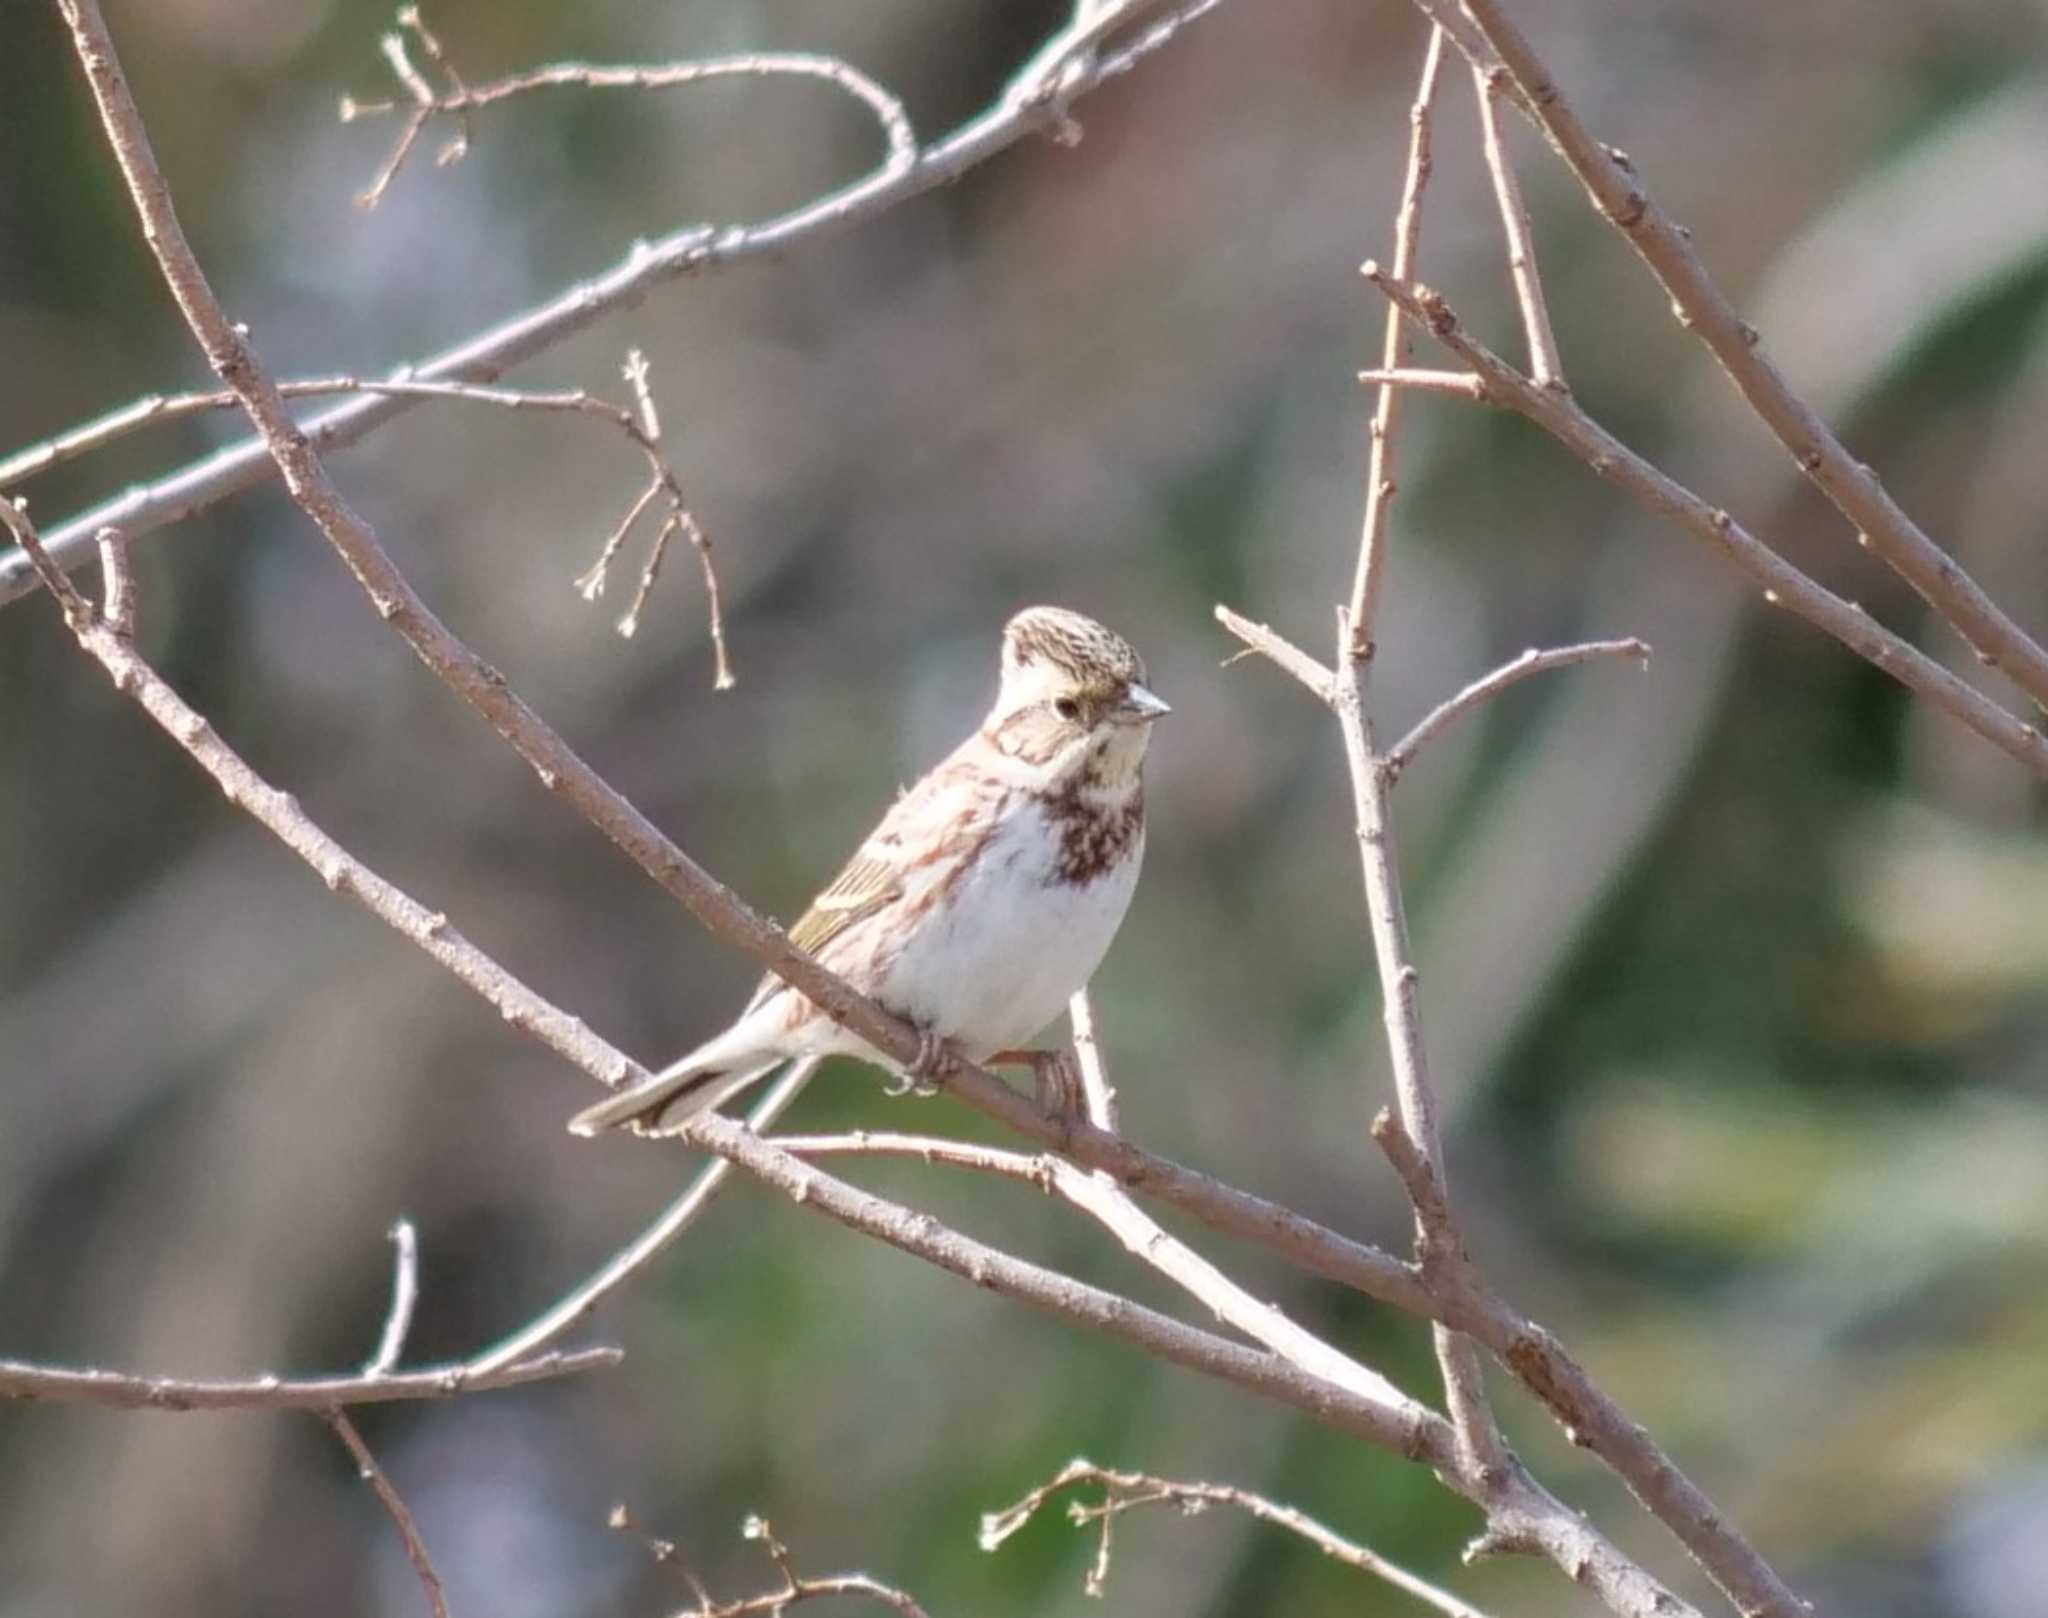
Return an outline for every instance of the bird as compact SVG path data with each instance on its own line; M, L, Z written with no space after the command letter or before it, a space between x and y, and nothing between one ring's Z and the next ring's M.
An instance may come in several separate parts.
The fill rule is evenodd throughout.
M622 1126L644 1134L672 1135L795 1057L851 1055L895 1072L905 1088L921 1087L948 1048L967 1061L1029 1064L1056 1106L1073 1106L1073 1073L1063 1054L1024 1049L1090 980L1119 929L1137 883L1146 838L1142 768L1154 722L1171 710L1147 685L1144 663L1124 639L1078 611L1035 605L1012 616L1002 633L998 695L979 728L894 803L837 878L824 889L788 934L793 943L921 1032L920 1060L906 1069L833 1021L798 991L771 973L729 1027L661 1071L575 1115L568 1128L585 1137Z

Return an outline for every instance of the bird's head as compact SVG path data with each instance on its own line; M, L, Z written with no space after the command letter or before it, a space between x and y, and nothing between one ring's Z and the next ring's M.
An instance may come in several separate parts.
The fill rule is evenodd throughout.
M1135 783L1154 721L1171 710L1146 687L1144 665L1130 644L1090 618L1065 609L1039 605L1018 613L1004 628L1001 691L983 731L1004 755L1045 771L1048 785L1079 781L1112 789Z

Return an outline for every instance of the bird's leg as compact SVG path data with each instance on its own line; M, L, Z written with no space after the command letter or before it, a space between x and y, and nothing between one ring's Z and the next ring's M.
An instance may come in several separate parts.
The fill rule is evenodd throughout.
M990 1057L986 1065L1028 1066L1032 1070L1034 1081L1034 1097L1040 1109L1069 1122L1087 1120L1084 1091L1073 1054L1065 1049L1041 1050L1020 1049L1001 1051Z
M938 1080L951 1059L951 1053L944 1039L929 1027L919 1027L918 1049L911 1062L883 1092L888 1097L914 1096L922 1098L938 1094L940 1089Z

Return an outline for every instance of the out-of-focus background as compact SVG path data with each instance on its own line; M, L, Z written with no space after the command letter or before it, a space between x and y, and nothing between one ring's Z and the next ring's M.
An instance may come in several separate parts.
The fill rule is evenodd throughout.
M1386 1086L1340 762L1327 722L1270 668L1220 665L1219 599L1321 647L1352 562L1378 308L1354 268L1388 240L1422 30L1406 5L1237 0L1082 108L1078 149L1035 141L845 237L662 291L512 379L617 392L622 352L646 349L674 455L721 556L738 689L715 695L694 562L673 557L637 640L610 633L639 554L595 609L569 587L638 485L627 448L585 424L430 406L333 464L431 601L618 785L756 904L791 918L881 809L980 716L1005 615L1042 599L1097 613L1140 645L1175 712L1154 749L1150 870L1097 991L1128 1130L1150 1145L1385 1242L1405 1240L1399 1196L1363 1131ZM2037 783L1802 624L1765 613L1715 564L1520 423L1428 398L1410 404L1376 702L1388 730L1526 644L1639 633L1658 655L1531 683L1442 741L1401 784L1400 830L1455 1172L1484 1262L1572 1345L1824 1610L1873 1618L2033 1618L2048 1593L2048 856ZM383 1306L394 1215L422 1231L418 1356L466 1354L545 1306L655 1212L693 1166L677 1149L563 1134L588 1087L268 841L76 654L44 599L0 611L0 1353L195 1375L346 1366L368 1353ZM809 1567L864 1565L948 1615L1080 1614L1089 1542L1052 1516L988 1557L976 1521L1074 1455L1255 1486L1519 1616L1583 1610L1547 1568L1455 1563L1472 1515L1420 1471L968 1288L742 1184L589 1332L629 1350L610 1374L362 1417L465 1612L659 1613L689 1593L602 1521L620 1499L730 1594L768 1581L738 1522L763 1512ZM1797 382L2024 625L2048 629L2048 20L2019 0L1592 3L1520 8L1593 130L1629 151ZM110 16L193 240L232 310L284 374L381 373L558 289L680 222L768 215L859 171L878 149L866 115L818 86L719 84L659 96L560 92L488 113L459 168L417 159L374 214L353 207L392 130L335 122L338 97L388 94L373 0L124 0ZM327 548L273 490L244 497L138 547L146 650L239 747L347 843L616 1042L654 1062L713 1030L754 977L564 809L380 627ZM414 1613L420 1595L375 1504L314 1420L0 1410L0 1615ZM139 243L51 7L0 10L0 448L205 376ZM1513 128L1572 381L1591 411L1842 590L1974 677L1981 671L1797 480L1546 152ZM837 51L900 91L927 137L983 106L1063 12L1021 0L701 0L688 6L436 3L428 17L473 80L555 59L646 60L758 47ZM1402 1602L1273 1532L1218 1515L1125 1524L1108 1596L1127 1615L1400 1611ZM1516 345L1461 68L1443 93L1423 269L1501 347ZM879 1166L864 1176L1016 1249L1170 1302L1102 1237L1027 1192ZM1248 1254L1218 1249L1257 1290L1434 1397L1418 1325ZM1505 1386L1516 1440L1547 1478L1689 1593L1702 1585L1666 1536ZM27 487L46 523L219 442L227 422L167 429ZM819 1082L794 1121L977 1129L951 1102L889 1102L851 1065Z

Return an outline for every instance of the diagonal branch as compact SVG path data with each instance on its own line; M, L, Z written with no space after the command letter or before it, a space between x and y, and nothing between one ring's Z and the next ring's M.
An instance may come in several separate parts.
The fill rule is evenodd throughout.
M449 1618L443 1587L427 1551L416 1522L403 1499L375 1459L351 1418L339 1408L326 1412L324 1417L348 1450L364 1483L368 1484L399 1533L407 1558L421 1584L431 1618Z
M1503 66L1487 70L1472 67L1482 138L1482 147L1492 179L1505 240L1507 261L1525 332L1531 378L1538 386L1563 389L1565 385L1559 353L1534 251L1531 225L1512 163L1500 131L1495 102L1512 79ZM1396 274L1412 276L1414 270L1401 271L1397 258Z
M1710 275L1684 229L1660 209L1623 153L1592 138L1501 0L1464 0L1464 8L1520 88L1552 143L1585 188L1598 212L1628 240L1670 298L1675 317L1707 347L1735 387L1804 473L1852 524L1862 542L1886 560L1989 665L2006 672L2039 706L2048 707L2048 652L1998 606L1946 551L1901 508L1870 467L1856 459L1816 411L1799 396L1771 361L1755 328L1744 322Z
M1370 424L1365 506L1357 564L1349 606L1350 620L1359 633L1368 637L1376 616L1376 599L1384 569L1388 509L1398 489L1393 478L1393 435L1401 404L1401 390L1382 384ZM1411 135L1395 229L1394 262L1412 276L1421 223L1421 203L1431 172L1431 117L1446 38L1442 23L1432 26L1410 114ZM1409 352L1406 325L1389 310L1382 345L1382 368L1395 369L1403 365ZM1369 638L1351 646L1352 656L1369 657L1372 649Z
M394 380L494 381L513 366L568 339L607 316L634 306L659 284L779 253L876 218L900 203L951 182L1028 136L1056 124L1057 112L1040 100L1000 101L922 149L907 166L886 163L844 187L770 219L731 225L691 224L634 247L616 264L546 300L396 372ZM276 475L265 440L253 435L97 506L54 528L45 538L52 554L67 571L91 560L99 531L113 525L137 540ZM1115 48L1083 59L1061 80L1063 98L1071 103L1128 72L1217 4L1217 0L1184 0ZM359 399L316 416L301 428L316 450L350 447L417 403L412 399L389 397ZM37 582L25 556L18 551L0 554L0 606L33 592Z
M1467 333L1446 301L1425 286L1397 278L1368 262L1364 274L1416 324L1429 332L1483 381L1487 400L1524 416L1562 442L1602 477L1620 486L1653 512L1671 519L1761 584L1766 602L1789 608L2038 774L2048 774L2048 742L2037 727L2019 719L1875 621L1861 607L1832 593L1761 542L1727 512L1711 505L1605 431L1573 399L1539 387Z

